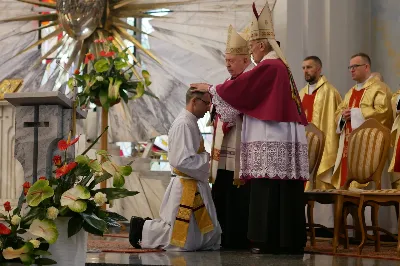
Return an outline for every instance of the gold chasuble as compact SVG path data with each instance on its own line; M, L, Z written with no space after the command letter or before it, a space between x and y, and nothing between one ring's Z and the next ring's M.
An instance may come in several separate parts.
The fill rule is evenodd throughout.
M365 83L361 89L357 90L355 86L347 92L343 101L339 106L335 114L335 119L336 125L339 123L342 117L342 112L348 108L360 108L363 119L366 120L370 118L374 118L385 126L391 128L393 120L392 115L392 108L390 102L390 90L385 83L381 82L377 77L370 77ZM332 178L332 183L336 188L340 188L344 184L347 177L347 157L349 134L356 128L352 128L352 123L350 119L345 124L340 140L334 175L338 179L334 180ZM362 185L352 181L351 187L362 188L366 187L368 184Z
M314 91L312 94L308 94L309 90L309 85L305 86L299 93L303 106L308 122L312 123L324 133L326 138L323 155L320 166L317 173L316 188L319 189L325 189L332 188L332 174L327 172L334 167L339 143L339 137L336 131L335 116L335 112L342 100L340 94L334 86L328 82L325 76L321 76L317 83ZM309 182L307 182L306 191L309 186Z
M191 214L193 213L200 231L203 235L213 230L214 228L212 221L210 217L199 192L198 191L197 183L198 181L194 179L179 178L182 185L182 195L171 238L171 244L183 248L186 242ZM173 171L178 176L190 178L191 177L187 175L174 168ZM205 151L204 144L204 140L201 138L200 147L197 153L201 153Z
M393 153L391 161L389 168L389 172L392 172L392 178L391 182L392 188L396 189L400 189L400 144L399 140L400 132L400 117L397 113L397 110L398 98L400 95L400 90L399 90L394 94L393 95L391 101L393 112L394 122L392 128L392 134L391 136L393 148Z

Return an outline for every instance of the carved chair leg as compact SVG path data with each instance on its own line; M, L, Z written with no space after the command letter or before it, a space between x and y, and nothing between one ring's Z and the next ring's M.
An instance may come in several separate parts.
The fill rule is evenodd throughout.
M345 206L343 208L343 222L344 238L345 236L344 243L344 248L347 249L349 248L349 242L347 226L347 219L349 212L348 208L349 207Z
M375 244L375 252L379 252L380 250L380 233L378 229L379 225L378 220L379 209L379 205L375 203L372 203L371 206L372 209L371 214L371 219L373 228L373 232Z
M358 255L361 255L361 253L366 241L366 228L364 212L365 211L364 198L362 195L360 198L360 202L358 208L358 220L360 225L361 235L361 242L358 248Z
M400 233L399 232L398 237L397 252L397 256L400 257ZM400 215L398 218L398 233L399 231L400 232ZM400 203L399 201L396 207L397 207L398 214L399 212L400 214Z
M342 195L338 195L336 198L335 203L334 223L334 227L333 244L333 253L335 253L338 251L337 250L339 239L340 230L342 225L342 219L343 201L343 197Z
M310 234L310 239L311 247L315 247L316 246L315 235L314 219L313 218L314 207L315 201L308 201L307 208L307 217L309 226Z

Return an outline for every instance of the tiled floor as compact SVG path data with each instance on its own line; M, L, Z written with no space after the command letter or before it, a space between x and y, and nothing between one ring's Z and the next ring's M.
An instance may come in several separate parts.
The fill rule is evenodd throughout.
M323 255L314 255L306 254L302 256L255 255L251 254L247 251L223 251L219 252L178 252L146 253L127 254L109 253L88 253L86 265L94 266L107 265L162 265L185 266L224 266L228 265L237 266L256 266L260 265L275 266L295 266L299 265L310 266L340 266L400 266L400 261L390 260L382 260L348 257L335 257Z

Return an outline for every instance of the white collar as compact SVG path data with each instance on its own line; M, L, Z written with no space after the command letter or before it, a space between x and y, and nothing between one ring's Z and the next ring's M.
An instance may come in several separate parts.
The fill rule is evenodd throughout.
M371 74L371 76L366 79L368 80L365 80L365 81L361 83L357 83L355 89L358 91L362 89L367 81L373 76Z
M272 51L270 52L266 55L264 56L260 62L260 63L265 60L270 59L279 59L279 58L276 53L275 51Z

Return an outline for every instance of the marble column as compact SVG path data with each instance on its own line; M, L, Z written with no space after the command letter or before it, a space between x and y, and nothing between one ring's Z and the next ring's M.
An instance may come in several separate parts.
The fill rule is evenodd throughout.
M13 207L17 205L18 199L22 190L22 184L24 183L23 170L21 164L14 158L15 138L15 107L10 104L6 101L0 101L0 148L1 152L0 161L0 212L4 210L2 206L5 201L10 201Z

